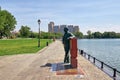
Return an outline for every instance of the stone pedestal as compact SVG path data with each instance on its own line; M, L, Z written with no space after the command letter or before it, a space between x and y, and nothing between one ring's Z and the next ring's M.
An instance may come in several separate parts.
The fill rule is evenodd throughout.
M77 68L77 63L78 65L77 60L77 39L75 38L71 38L70 41L70 51L71 57L70 61L71 59L71 64L72 68Z

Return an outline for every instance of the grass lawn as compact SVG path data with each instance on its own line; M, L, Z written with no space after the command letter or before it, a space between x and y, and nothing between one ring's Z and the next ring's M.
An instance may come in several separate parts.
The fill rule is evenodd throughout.
M7 55L19 54L30 53L35 53L41 49L46 46L46 42L50 42L50 40L45 39L41 39L40 41L40 45L41 45L38 49L38 39L9 39L7 40L0 40L0 56Z

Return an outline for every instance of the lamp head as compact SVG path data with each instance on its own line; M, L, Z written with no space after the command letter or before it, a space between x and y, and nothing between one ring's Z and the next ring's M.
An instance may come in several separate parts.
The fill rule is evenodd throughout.
M39 18L38 20L38 24L42 23L41 22Z

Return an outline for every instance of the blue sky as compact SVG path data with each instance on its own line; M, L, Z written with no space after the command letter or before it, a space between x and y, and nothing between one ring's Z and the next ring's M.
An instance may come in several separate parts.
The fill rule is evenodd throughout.
M87 31L90 30L93 32L98 31L102 32L107 31L111 31L120 32L120 0L1 0L0 3L0 5L2 9L5 9L12 13L15 17L17 21L16 30L19 30L21 26L22 25L26 25L30 27L32 31L38 32L38 25L37 20L40 19L41 21L41 26L40 26L42 31L48 31L48 24L50 21L54 21L56 25L65 24L70 25L68 24L79 25L80 29L80 31L86 34Z

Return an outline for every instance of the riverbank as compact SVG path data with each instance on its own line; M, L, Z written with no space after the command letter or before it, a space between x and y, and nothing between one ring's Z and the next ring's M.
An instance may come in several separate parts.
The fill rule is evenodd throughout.
M0 56L0 80L112 80L112 78L111 78L102 71L96 67L88 61L83 57L80 55L78 55L78 62L79 68L78 66L77 73L73 74L67 74L75 71L77 70L70 69L58 69L58 68L65 63L63 63L64 55L64 51L63 46L61 42L62 41L56 41L54 42L44 49L40 51L36 54L22 54L18 55L4 56ZM66 72L68 73L63 74L59 74L59 73L63 73Z

